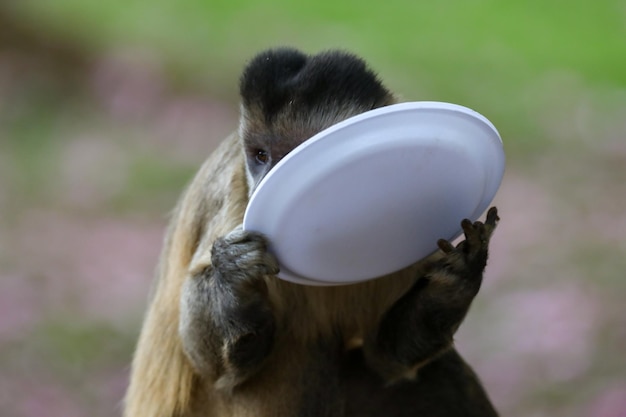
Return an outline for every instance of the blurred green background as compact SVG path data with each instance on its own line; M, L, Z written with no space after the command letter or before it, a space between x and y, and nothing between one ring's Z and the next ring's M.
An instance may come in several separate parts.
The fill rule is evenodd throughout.
M237 127L237 82L240 71L250 57L265 47L291 45L311 53L330 48L344 48L364 57L392 89L408 100L437 100L464 104L486 115L500 129L507 155L507 172L496 200L502 220L495 238L484 285L456 340L461 351L475 367L503 416L626 417L626 134L626 2L615 0L530 1L512 2L483 0L427 2L392 0L377 2L320 0L313 2L265 1L61 0L0 2L0 412L1 416L118 416L130 362L168 214L187 181L220 139Z

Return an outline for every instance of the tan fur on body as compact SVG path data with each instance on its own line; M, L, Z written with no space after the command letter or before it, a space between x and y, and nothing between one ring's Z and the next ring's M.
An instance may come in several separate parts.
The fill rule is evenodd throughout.
M234 136L225 141L204 164L176 208L168 231L148 309L132 365L131 383L126 396L126 416L173 416L186 413L200 382L182 350L179 335L179 308L182 284L188 275L192 261L202 256L202 249L211 252L208 239L226 233L236 225L246 205L247 187L242 172L243 166L234 162L241 158L238 138Z

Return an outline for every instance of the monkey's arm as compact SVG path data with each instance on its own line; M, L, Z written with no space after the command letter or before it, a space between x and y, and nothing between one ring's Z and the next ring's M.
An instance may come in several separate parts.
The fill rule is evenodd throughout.
M388 310L383 317L376 332L365 341L364 350L369 364L386 379L392 381L400 378L413 376L415 371L450 348L453 341L453 336L464 318L481 285L483 272L487 260L489 240L498 220L497 211L494 206L488 212L485 223L479 222L472 223L467 219L461 223L466 238L455 248L447 241L441 240L437 243L445 255L430 268L424 276L419 277L414 286Z
M210 280L214 276L211 255L213 244L219 236L228 235L242 220L247 202L247 188L240 142L237 136L233 135L222 143L205 163L183 195L172 217L134 358L124 408L124 417L166 417L191 415L199 400L196 393L205 392L204 387L212 385L223 373L221 352L217 351L216 337L225 335L224 329L213 324L215 320L224 322L226 315L212 316L214 310L220 311L220 305L234 305L233 298L241 292L228 290L228 285L219 288L224 298L205 288L222 280ZM209 345L207 336L213 337ZM188 354L193 349L193 356Z
M196 267L184 284L181 301L180 333L184 349L197 371L214 380L215 388L231 388L243 381L260 367L272 347L275 327L274 318L268 298L264 276L278 273L277 261L268 253L266 240L260 235L243 231L239 226L225 236L216 240L211 251L211 264L200 268Z

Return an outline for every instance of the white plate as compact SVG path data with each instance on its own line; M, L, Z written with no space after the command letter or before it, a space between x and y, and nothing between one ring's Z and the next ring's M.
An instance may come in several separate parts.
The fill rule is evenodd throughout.
M436 241L441 238L452 240L461 234L460 221L465 218L477 220L493 199L503 177L505 160L501 139L495 127L484 116L463 106L437 102L410 102L380 108L353 117L328 128L300 145L279 162L262 181L250 199L243 222L244 229L263 233L270 240L270 248L280 263L280 278L298 283L312 285L337 285L369 280L407 267L436 250Z

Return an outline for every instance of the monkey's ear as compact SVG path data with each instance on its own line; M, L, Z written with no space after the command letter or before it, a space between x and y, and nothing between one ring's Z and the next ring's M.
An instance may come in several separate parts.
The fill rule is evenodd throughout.
M240 94L245 107L258 106L263 108L264 113L269 114L273 113L283 105L288 95L288 85L306 64L308 56L293 48L280 48L264 51L254 57L244 70L240 80Z

